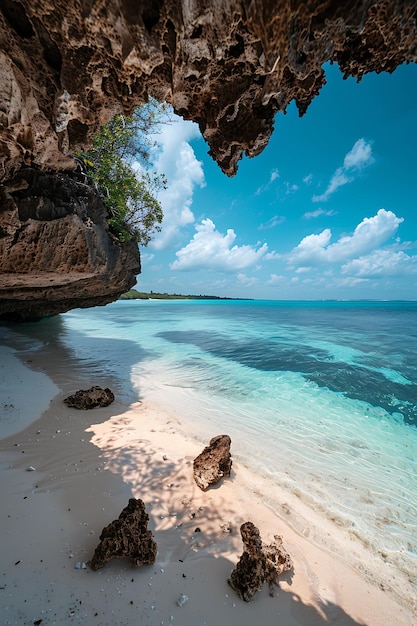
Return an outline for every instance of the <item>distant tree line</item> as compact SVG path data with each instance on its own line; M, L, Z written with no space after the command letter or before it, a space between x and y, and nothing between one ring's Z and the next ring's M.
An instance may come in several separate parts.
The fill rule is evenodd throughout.
M152 292L140 292L136 289L132 289L120 296L120 300L138 300L136 299L145 300L153 299L166 300L172 300L176 299L185 300L239 300L239 298L232 298L215 296L207 295L191 295L175 294L159 293L151 291Z

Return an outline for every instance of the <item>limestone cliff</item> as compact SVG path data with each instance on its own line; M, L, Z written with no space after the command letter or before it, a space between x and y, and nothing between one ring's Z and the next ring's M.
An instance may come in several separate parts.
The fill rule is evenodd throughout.
M360 77L368 71L392 71L404 61L415 62L417 57L416 2L391 0L149 0L2 0L0 18L0 124L0 154L3 180L24 163L53 167L72 167L64 155L86 142L90 131L117 111L128 111L146 99L148 93L171 102L180 115L198 122L213 156L226 173L233 174L243 150L252 157L265 147L272 129L274 113L284 110L294 99L302 115L324 82L323 64L330 60L337 62L344 74Z
M138 247L132 242L121 244L110 234L106 219L107 212L95 189L85 177L76 173L51 174L28 168L22 170L2 188L0 220L0 317L17 321L31 320L66 311L72 308L102 305L116 299L135 282L135 275L141 271Z
M87 145L92 132L117 111L129 112L150 95L171 102L177 113L198 123L213 157L227 175L233 175L243 152L250 156L260 154L272 133L274 115L295 101L302 116L326 80L322 67L327 60L337 62L345 75L360 78L366 72L393 71L400 63L417 61L417 2L394 0L185 0L0 0L0 182L14 178L22 167L56 171L74 168L74 162L68 157L76 148ZM32 259L27 251L28 272ZM56 247L50 239L49 249Z

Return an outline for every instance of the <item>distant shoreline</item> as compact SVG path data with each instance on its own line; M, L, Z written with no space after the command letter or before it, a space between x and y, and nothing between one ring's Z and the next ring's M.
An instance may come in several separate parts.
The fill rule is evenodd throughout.
M173 294L153 292L140 292L135 289L132 289L121 295L119 299L122 300L147 300L151 299L166 300L254 300L250 298L240 298L224 297L208 295L191 295Z
M309 299L305 300L301 299L269 299L265 300L261 298L223 297L211 295L173 294L154 292L141 292L135 289L131 289L119 297L119 300L204 300L227 301L246 301L250 302L257 301L280 302L289 304L294 303L308 303L312 305L320 304L339 305L343 304L347 305L356 304L381 304L390 305L398 303L401 304L416 304L417 300L392 299L394 300L380 299Z

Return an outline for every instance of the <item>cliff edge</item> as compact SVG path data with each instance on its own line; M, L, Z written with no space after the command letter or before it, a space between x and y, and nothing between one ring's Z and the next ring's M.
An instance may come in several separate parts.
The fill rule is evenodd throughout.
M70 172L52 173L39 171L32 168L23 168L2 189L0 221L0 317L12 321L34 320L66 311L73 308L103 305L115 300L135 283L135 275L140 272L140 260L138 246L133 242L120 243L110 232L106 219L107 211L95 188L85 176Z

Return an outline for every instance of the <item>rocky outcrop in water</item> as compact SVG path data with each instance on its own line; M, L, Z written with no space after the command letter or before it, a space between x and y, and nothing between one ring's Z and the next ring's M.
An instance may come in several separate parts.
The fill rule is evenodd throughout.
M119 517L104 528L100 536L100 541L89 564L93 570L98 570L111 560L115 558L127 558L137 567L155 562L157 551L157 545L153 539L152 533L147 527L149 519L142 500L131 498Z
M194 479L199 488L205 491L211 486L216 484L226 475L230 475L232 463L230 451L231 440L228 435L219 435L210 440L209 446L205 447L201 454L194 459L193 466L193 471Z
M274 593L274 584L278 585L278 578L283 572L292 570L293 565L290 557L283 548L281 537L275 535L275 543L268 545L263 545L258 528L251 522L247 522L241 525L240 530L244 547L244 551L228 582L235 591L244 601L248 602L252 600L255 594L265 583L269 583L270 595Z
M87 410L95 408L108 407L115 399L113 392L108 388L103 389L99 386L94 386L87 390L79 390L74 394L64 399L64 403L71 408L75 408L79 410Z
M0 184L4 182L0 210L13 212L7 202L23 190L17 188L22 168L49 171L60 180L60 170L74 170L75 164L70 156L77 149L87 147L92 133L116 112L128 112L151 96L170 102L179 115L197 122L213 157L227 175L233 175L243 153L253 158L267 146L277 112L282 112L294 100L302 116L325 82L323 63L336 61L344 75L360 78L367 72L393 71L400 63L417 61L417 2L394 0L308 0L304 2L284 0L212 0L205 2L177 0L2 0L0 7ZM131 249L117 249L72 212L41 222L31 214L29 220L1 215L0 238L11 236L0 250L1 255L11 256L6 269L1 270L0 296L7 301L6 311L18 318L25 315L21 302L26 300L29 316L38 317L74 307L106 303L135 283L130 279L139 266ZM40 258L55 258L58 250L69 262L60 261L50 277L39 265ZM41 214L49 197L46 193L36 211ZM14 235L19 230L17 254L12 253ZM35 249L40 237L43 242L43 256ZM79 260L89 249L90 259L85 265ZM95 261L108 253L109 261Z

